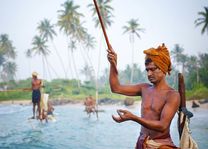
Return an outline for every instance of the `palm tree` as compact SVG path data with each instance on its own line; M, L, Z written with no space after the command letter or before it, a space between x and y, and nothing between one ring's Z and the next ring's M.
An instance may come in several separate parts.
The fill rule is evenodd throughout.
M132 83L134 75L134 66L133 68L134 62L134 37L136 34L136 37L141 38L140 35L139 31L140 32L143 32L144 30L145 29L141 28L139 22L138 24L138 19L132 19L128 21L127 20L127 24L128 25L124 26L123 25L124 33L129 33L129 38L132 48L132 67L131 74L130 83Z
M84 44L87 50L86 55L89 61L90 66L92 67L93 71L95 71L94 68L93 63L92 65L91 56L90 58L89 53L90 49L94 49L95 45L96 42L94 37L89 34L86 34L86 37L84 41Z
M208 54L206 53L202 54L199 54L199 63L200 67L199 70L200 80L204 85L204 86L208 87L208 76L207 78L208 74L208 68L207 70L208 66Z
M50 21L48 19L44 19L44 20L40 22L37 28L39 32L41 37L47 41L50 39L51 42L56 52L56 54L58 57L62 67L65 74L65 78L67 76L66 71L64 67L64 64L62 59L53 41L53 37L57 35L54 29L54 25L51 25Z
M112 18L113 16L112 11L114 10L110 5L110 3L113 1L111 0L98 0L97 3L98 3L98 7L100 12L100 14L102 18L105 28L108 28L109 25L110 27L113 22ZM96 9L93 3L89 4L88 6L91 10L92 12L93 20L95 23L95 27L101 27L99 22L99 19L97 15ZM96 102L98 99L98 79L100 67L100 63L101 49L99 49L98 62L98 68L96 78Z
M196 83L199 83L199 61L197 57L195 56L192 56L188 57L188 62L187 63L188 65L187 66L190 74L191 70L193 73L195 70L196 74Z
M119 80L121 80L121 83L125 84L129 84L130 82L129 83L132 69L129 64L127 64L125 70L121 71L120 74Z
M0 36L0 55L4 55L9 58L15 59L16 57L16 53L14 49L16 48L14 47L13 47L11 39L10 41L9 38L7 34L3 34L1 35Z
M171 52L172 57L173 55L173 59L176 64L177 67L180 63L181 65L181 62L183 58L184 47L183 49L179 44L175 44L175 45L172 51Z
M204 7L205 11L204 12L202 11L198 12L198 14L200 17L195 20L195 25L198 26L203 25L201 32L201 34L204 34L207 29L207 34L208 32L208 7Z
M81 71L82 74L85 75L86 81L94 81L92 80L93 76L93 70L91 66L90 68L90 66L86 64Z
M72 60L75 72L75 73L77 77L78 88L80 88L80 86L79 73L78 75L76 64L74 58L74 51L76 48L76 42L72 40L71 40L70 44L68 46L71 51L72 55Z
M31 65L30 60L32 57L32 51L33 50L30 49L26 50L25 54L28 59L29 59L29 74L31 74Z
M78 5L74 5L74 2L71 0L72 1L67 1L63 4L60 6L64 7L64 10L59 10L57 11L61 14L58 17L58 25L60 28L60 30L64 30L64 32L67 36L72 35L73 35L74 32L76 28L76 25L79 24L80 20L79 21L80 16L81 16L83 15L76 10L81 7Z
M45 65L44 61L47 55L49 55L50 51L48 50L48 46L46 44L46 40L45 40L39 36L34 36L33 41L32 43L33 47L32 49L34 53L39 55L42 56L43 71L43 75L45 71Z
M32 51L33 50L29 49L28 50L27 49L25 53L26 57L31 58L32 56Z
M64 32L67 37L67 39L72 39L76 37L76 30L77 28L80 24L80 17L83 16L82 14L78 12L78 10L80 7L79 5L75 5L73 1L71 0L72 1L67 1L63 4L61 5L63 8L63 10L58 10L58 13L61 13L58 16L58 23L57 23L60 28L60 30ZM70 56L69 58L68 56L69 62L69 70L71 70L71 75L72 73L70 61ZM70 51L68 48L68 52L70 52ZM67 41L68 43L71 41ZM69 48L69 46L67 47ZM69 53L68 54L69 57Z
M185 69L187 66L188 56L184 54L182 54L181 57L180 62L182 66L182 72L185 77Z
M5 61L5 59L3 55L0 55L0 69L1 67ZM1 72L1 68L0 70Z
M47 41L50 39L51 40L53 40L53 36L56 36L57 35L54 29L54 25L51 25L50 21L47 19L45 19L41 21L40 22L37 28L39 32L41 37Z
M17 70L17 67L16 63L12 62L6 62L3 66L3 71L6 75L6 79L8 79L5 81L14 80L15 74Z
M175 45L172 51L171 52L172 57L173 55L173 59L175 63L176 67L181 65L183 75L185 76L185 68L187 61L188 57L184 54L183 55L184 50L185 49L178 44L175 44ZM177 74L175 74L174 82L176 85L177 79ZM179 71L180 72L179 68L177 68ZM178 73L176 70L175 73Z
M9 36L6 34L1 34L0 37L0 68L1 78L6 81L13 79L14 79L15 74L16 70L16 64L13 62L10 61L13 60L16 58L16 54L15 47L13 47L12 42L13 41L9 40ZM11 68L8 67L11 66Z

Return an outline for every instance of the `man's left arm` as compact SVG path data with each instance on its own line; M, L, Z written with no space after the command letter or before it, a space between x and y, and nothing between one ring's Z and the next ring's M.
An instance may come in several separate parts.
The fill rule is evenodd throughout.
M179 107L180 101L180 97L178 93L179 92L175 92L170 94L165 105L164 106L163 111L162 109L161 115L159 120L150 120L143 118L137 116L126 110L118 110L118 113L119 117L112 116L114 117L112 118L117 122L125 122L123 121L131 120L136 122L140 124L149 129L161 132L163 132L168 129L173 118Z
M150 121L147 127L151 128L149 129L153 128L153 130L157 130L158 131L163 132L168 129L170 125L173 118L179 107L180 103L180 96L178 92L174 91L175 92L170 93L168 96L167 100L161 113L160 120L155 122L154 121L152 122Z

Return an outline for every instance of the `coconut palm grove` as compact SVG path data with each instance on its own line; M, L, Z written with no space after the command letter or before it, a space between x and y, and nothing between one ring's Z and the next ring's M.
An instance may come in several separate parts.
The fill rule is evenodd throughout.
M66 1L60 5L57 11L57 22L51 22L50 19L45 18L37 22L36 35L31 39L31 43L29 48L25 50L25 59L32 62L34 57L39 57L41 61L40 67L41 69L45 87L44 91L50 94L50 99L64 99L81 100L87 95L96 95L97 99L106 97L118 99L122 99L125 97L111 94L108 81L109 67L107 67L101 71L99 66L103 63L100 58L101 54L98 55L98 60L96 60L96 64L92 62L92 58L89 54L96 49L100 54L103 48L99 48L98 42L94 36L89 32L83 20L86 16L80 12L80 5L76 4L76 1L70 0L72 1ZM185 54L186 50L182 45L176 43L171 50L172 64L172 75L168 76L168 82L175 88L177 88L177 76L178 72L182 72L186 79L185 79L187 94L187 99L201 99L208 96L208 68L208 53L198 53L198 55L189 55ZM30 99L31 95L31 92L25 92L23 93L21 89L30 87L31 83L31 76L30 73L26 79L17 79L16 74L18 69L18 65L15 60L18 58L18 50L15 46L15 42L10 37L10 35L5 32L0 34L0 91L0 100L7 100ZM144 34L148 31L137 18L132 18L130 17L122 27L123 31L123 36L129 36L129 50L132 54L131 58L131 63L127 64L125 68L119 70L119 76L122 83L135 83L147 81L146 76L145 78L146 73L134 59L135 49L135 42L139 42ZM110 28L114 21L114 9L111 4L113 0L98 0L100 12L106 29ZM208 32L208 9L205 5L202 9L196 12L197 16L193 22L196 28L201 28L201 36L207 36ZM56 44L55 37L61 34L61 35L65 37L67 46L67 61L63 61L63 56ZM91 14L90 18L94 23L94 27L101 33L101 29L95 8L92 2L88 2L87 9ZM52 52L56 54L56 63L59 63L59 68L63 73L61 78L59 73L48 58ZM84 61L84 65L80 67L78 66L79 61L74 57L75 53L80 55ZM29 73L36 71L30 65ZM104 42L104 38L101 36L100 40ZM51 74L53 74L54 78L50 78ZM207 49L208 47L203 47Z

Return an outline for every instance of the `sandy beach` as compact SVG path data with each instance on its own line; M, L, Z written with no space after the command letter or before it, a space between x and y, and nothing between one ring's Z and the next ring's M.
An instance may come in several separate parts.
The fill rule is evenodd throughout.
M71 106L69 105L83 106L84 100L74 101L70 101L70 100L66 102L65 100L61 101L63 100L58 100L58 103L57 100L49 100L53 102L55 106L58 105L66 105ZM29 100L8 100L6 101L0 101L0 105L9 105L13 104L20 105L32 105L32 102ZM201 102L205 100L204 99L196 101L196 102L199 106L200 107L196 107L199 108L208 109L208 102L202 103ZM135 101L133 105L128 107L129 108L135 108L139 106L141 102L142 101ZM122 105L124 105L120 103L110 104L106 103L108 104L102 104L99 106L113 106L111 105L117 106ZM186 104L187 108L192 108L192 104L193 100L189 100L191 101L187 101Z
M25 105L29 105L33 103L29 100L8 100L6 101L0 101L0 105L1 104L5 105L3 104L7 105L12 104Z

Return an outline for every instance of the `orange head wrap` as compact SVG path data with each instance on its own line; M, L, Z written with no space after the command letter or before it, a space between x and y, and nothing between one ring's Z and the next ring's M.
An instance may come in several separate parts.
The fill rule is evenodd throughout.
M171 64L169 52L165 45L166 44L162 44L162 46L159 46L159 47L155 49L156 48L152 48L142 51L146 54L146 58L144 59L150 58L162 72L166 74L167 72L170 76L171 66Z

